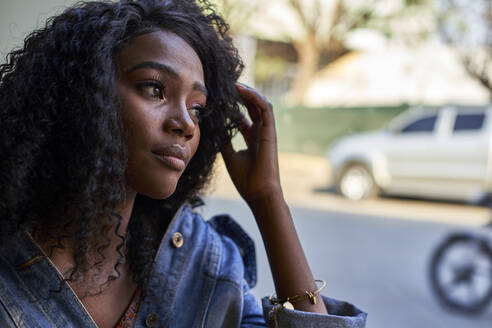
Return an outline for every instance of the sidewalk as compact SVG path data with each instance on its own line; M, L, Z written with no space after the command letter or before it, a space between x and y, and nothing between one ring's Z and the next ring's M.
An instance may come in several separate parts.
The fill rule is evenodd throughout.
M330 183L329 165L325 159L321 157L288 153L279 154L281 180L285 198L291 206L305 207L331 211L384 217L390 219L404 219L448 223L473 226L483 225L488 221L491 214L487 208L459 204L453 204L420 200L412 200L392 198L378 198L356 202L347 200L328 190ZM215 174L208 192L211 196L229 199L236 199L240 198L227 173L222 158L218 159L215 170Z

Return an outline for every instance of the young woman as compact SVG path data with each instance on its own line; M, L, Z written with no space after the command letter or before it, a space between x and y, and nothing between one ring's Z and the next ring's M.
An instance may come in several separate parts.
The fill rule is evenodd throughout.
M227 34L227 26L206 1L196 4L193 0L125 0L118 2L90 2L80 4L49 20L45 28L35 31L26 38L23 48L11 52L0 72L0 327L261 327L269 324L280 327L364 327L366 315L352 305L319 296L324 282L315 283L300 245L279 182L274 120L271 105L254 90L236 82L241 72L242 64ZM238 190L253 212L264 240L276 288L276 296L263 298L263 312L249 291L256 281L254 246L242 229L229 216L220 216L206 222L191 209L201 203L198 196L209 177L216 155L220 150ZM244 135L248 148L239 152L233 150L229 140L236 128ZM250 120L239 109L239 101L247 108Z

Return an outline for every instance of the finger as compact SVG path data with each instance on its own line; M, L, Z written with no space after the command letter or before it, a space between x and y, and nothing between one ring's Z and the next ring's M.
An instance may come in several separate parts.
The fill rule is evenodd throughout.
M243 114L242 113L242 117L239 123L239 130L245 140L248 147L249 148L251 148L254 144L255 140L254 135L254 131L252 127L253 126L252 124L247 117Z
M256 105L249 95L248 87L242 84L236 84L236 87L240 96L242 104L245 106L251 119L254 125L256 123L261 123L262 119L261 109Z
M255 90L241 83L236 83L237 90L249 111L249 107L253 106L260 110L261 119L264 125L270 126L274 126L273 106L265 97ZM256 116L257 110L252 113ZM258 121L254 120L252 116L253 121Z
M261 163L262 170L278 175L278 165L277 144L274 119L272 107L268 100L253 89L241 84L237 84L236 87L243 103L246 107L254 124L248 129L251 132L253 143L247 144L249 149L255 149L255 158L259 159L259 163ZM253 148L250 144L255 146Z
M240 132L246 132L252 125L252 124L245 115L241 113L241 119L239 120L239 124L238 129L239 127Z
M257 125L262 127L258 132L260 140L261 141L271 142L276 143L276 138L275 125L272 106L268 100L257 92L257 91L243 84L236 83L236 86L243 102L248 110L253 122L253 130L256 130L254 126Z
M235 151L231 142L229 142L223 146L221 150L221 153L223 157L226 162L234 155Z
M222 157L225 164L227 170L229 174L233 180L234 182L234 176L236 171L238 170L234 167L238 167L238 153L235 151L231 142L229 142L223 146L221 150Z

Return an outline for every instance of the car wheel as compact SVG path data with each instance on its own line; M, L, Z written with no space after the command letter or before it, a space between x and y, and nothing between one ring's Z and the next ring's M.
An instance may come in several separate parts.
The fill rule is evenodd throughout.
M341 194L345 197L352 200L360 200L365 198L369 198L376 195L378 191L378 189L370 172L364 165L360 164L352 164L345 169L342 174L338 182L338 189Z
M492 251L489 247L487 241L475 236L463 234L454 234L449 237L437 248L432 257L430 265L430 280L433 291L442 304L453 310L468 313L477 313L483 310L492 300Z

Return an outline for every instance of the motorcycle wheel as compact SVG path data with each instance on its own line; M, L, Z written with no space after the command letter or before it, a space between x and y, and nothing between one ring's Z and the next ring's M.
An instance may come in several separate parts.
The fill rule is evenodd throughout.
M468 234L454 234L447 238L435 251L431 259L430 268L430 278L432 289L442 304L455 311L472 314L481 312L489 303L492 299L492 251L489 246L487 240Z

